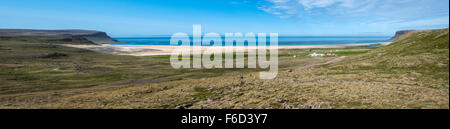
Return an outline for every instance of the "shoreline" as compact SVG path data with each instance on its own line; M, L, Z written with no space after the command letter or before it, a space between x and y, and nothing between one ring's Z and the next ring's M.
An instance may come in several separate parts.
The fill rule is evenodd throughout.
M257 49L257 46L191 46L174 46L152 45L121 45L105 44L100 45L65 45L63 46L78 48L91 50L100 52L120 55L141 56L154 56L167 55L171 55L172 51L176 49L181 47L186 49L200 47L204 51L208 49L216 49L218 50L232 47L233 48L244 47L245 50L253 49ZM379 43L363 43L353 44L331 45L319 45L285 46L278 46L278 50L279 49L302 49L323 48L335 48L358 47L362 47L366 46L379 45L383 46L391 44L393 42L381 42ZM276 47L267 46L267 49L275 49Z

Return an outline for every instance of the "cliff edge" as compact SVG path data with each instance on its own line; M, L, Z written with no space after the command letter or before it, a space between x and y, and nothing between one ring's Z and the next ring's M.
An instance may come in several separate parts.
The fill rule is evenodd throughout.
M400 30L402 31L397 31L394 37L391 38L392 41L394 41L405 38L406 36L407 38L409 34L412 34L410 33L417 31L415 30Z
M0 29L0 40L13 40L30 41L34 41L57 42L65 42L86 43L103 44L118 43L118 41L114 39L109 36L104 32L91 30L42 30L22 29Z

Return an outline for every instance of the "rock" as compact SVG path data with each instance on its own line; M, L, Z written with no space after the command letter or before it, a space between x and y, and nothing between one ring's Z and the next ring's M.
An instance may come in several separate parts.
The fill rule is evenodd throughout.
M175 109L185 109L184 106L176 106Z
M236 93L233 95L237 96L241 96L245 93Z
M221 99L221 97L216 97L212 98L212 101L215 101Z
M279 103L283 103L288 102L288 100L280 98L279 98L275 100Z
M236 78L239 80L243 80L244 78L244 77L240 75Z
M287 104L288 103L283 103L282 106L283 109L292 109L293 107Z
M211 108L204 106L199 107L202 109L211 109Z
M447 66L449 64L439 63L438 62L438 66Z
M184 104L183 107L188 108L194 105L190 103L186 104Z
M286 72L294 72L292 71L294 70L290 69Z
M240 84L238 85L244 85L245 84L244 77L240 75L236 78L240 81Z
M410 73L418 76L423 75L417 72L412 72Z
M188 108L194 105L192 103L188 103L186 104L180 105L175 107L175 109L183 109Z

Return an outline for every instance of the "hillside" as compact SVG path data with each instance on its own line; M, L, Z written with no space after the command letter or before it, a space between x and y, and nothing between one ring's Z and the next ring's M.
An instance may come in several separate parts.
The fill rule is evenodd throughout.
M157 82L139 81L133 86L125 85L113 88L96 88L81 90L72 90L53 92L45 92L26 95L0 97L0 108L171 108L180 107L197 109L204 108L222 108L239 109L260 108L264 109L278 108L289 109L358 108L368 109L375 108L402 109L449 109L449 50L448 46L449 40L449 29L416 31L389 45L376 49L364 49L350 48L340 49L340 54L348 57L307 57L307 53L330 51L325 49L297 50L289 50L288 53L296 53L300 57L294 58L288 55L280 58L280 69L278 77L272 80L260 80L257 72L253 73L239 72L217 76L208 76L200 75L200 78L194 78ZM199 73L188 75L188 76L197 75ZM135 71L144 71L139 69Z
M448 74L449 66L448 68L449 56L449 28L446 29L434 30L412 31L388 46L372 51L367 54L360 57L356 57L348 60L346 67L356 69L367 69L388 70L391 72L410 72L427 76L434 76L437 80L437 78L448 81L449 77Z
M19 40L22 41L47 42L54 43L64 43L68 42L86 44L92 44L113 43L117 43L117 41L108 36L105 32L89 30L41 30L19 29L0 29L0 40L4 40L15 41Z

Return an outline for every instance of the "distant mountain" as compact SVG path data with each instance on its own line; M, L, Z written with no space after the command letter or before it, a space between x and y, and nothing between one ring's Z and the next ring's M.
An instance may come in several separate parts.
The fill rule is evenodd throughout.
M0 29L0 40L12 40L33 41L56 42L66 42L87 43L104 44L104 43L108 44L109 43L117 43L118 41L114 39L109 36L104 32L91 30L43 30L23 29Z
M407 34L411 32L414 32L416 30L403 30L401 31L397 31L394 37L393 37L390 39L394 41L405 37L407 37Z

